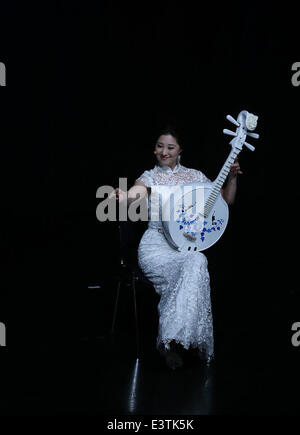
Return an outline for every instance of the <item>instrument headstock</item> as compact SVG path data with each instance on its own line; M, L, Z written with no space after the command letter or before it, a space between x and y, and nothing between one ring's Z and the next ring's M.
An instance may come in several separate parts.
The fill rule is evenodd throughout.
M237 127L235 132L227 129L223 129L223 133L229 135L234 136L230 143L233 149L237 149L239 153L244 145L253 152L255 149L252 145L246 142L245 140L247 136L257 139L259 138L259 134L251 132L256 129L258 116L255 115L244 110L239 113L237 120L234 119L230 114L225 117Z

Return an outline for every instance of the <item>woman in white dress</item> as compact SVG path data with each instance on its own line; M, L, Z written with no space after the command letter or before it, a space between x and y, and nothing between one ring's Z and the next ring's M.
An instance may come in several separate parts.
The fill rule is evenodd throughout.
M180 252L171 247L163 234L161 221L151 221L149 213L148 227L141 239L138 249L138 262L145 276L153 283L155 290L161 298L158 305L159 323L157 342L157 349L163 355L168 366L173 369L182 366L183 362L180 352L181 349L198 348L200 357L205 359L208 365L214 357L214 343L210 291L210 281L206 256L201 252ZM158 185L182 185L193 182L206 182L210 181L201 171L184 167L180 163L181 145L176 132L170 127L162 131L157 140L154 151L157 159L157 164L153 169L145 171L135 182L134 186L126 193L117 188L109 195L122 202L127 197L128 205L138 198L148 196L149 200L148 204L151 205L151 186ZM242 173L237 159L231 167L226 186L222 191L222 195L228 204L232 204L235 198L237 182L237 175Z

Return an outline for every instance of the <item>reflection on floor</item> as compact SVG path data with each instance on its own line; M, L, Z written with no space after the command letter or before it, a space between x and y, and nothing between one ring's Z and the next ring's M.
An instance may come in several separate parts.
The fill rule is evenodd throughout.
M1 380L0 414L5 415L241 415L297 415L299 410L299 371L300 349L291 345L291 322L298 320L299 300L291 298L287 292L274 293L275 286L255 287L255 276L246 281L241 292L238 279L236 289L231 282L214 282L213 304L215 347L215 361L208 369L190 350L184 353L184 367L174 371L168 369L156 349L158 295L141 285L136 293L140 327L140 353L137 361L132 291L130 287L123 288L120 298L115 333L111 335L116 289L109 281L106 287L86 291L79 282L77 286L57 289L54 295L52 287L32 300L32 308L30 315L23 307L28 296L24 290L24 299L18 299L19 312L15 313L15 302L8 322L9 330L6 348L0 348ZM65 293L64 299L57 297Z
M0 413L8 415L136 415L214 415L218 414L239 415L292 415L297 413L298 402L296 398L298 393L294 376L296 367L284 367L281 362L257 353L251 359L248 355L236 354L228 347L224 353L220 352L214 363L208 368L189 352L185 356L185 364L183 368L173 371L166 367L160 355L156 352L153 339L147 340L142 347L140 359L136 359L134 341L127 331L115 335L113 340L109 334L101 337L82 337L80 342L66 343L58 348L42 347L38 350L15 354L13 359L7 360L7 370L10 375L4 383Z

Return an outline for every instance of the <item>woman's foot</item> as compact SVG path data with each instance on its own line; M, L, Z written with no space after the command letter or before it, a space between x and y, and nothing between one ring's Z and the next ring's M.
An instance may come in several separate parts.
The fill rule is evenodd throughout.
M174 370L183 366L183 360L181 355L180 354L180 346L173 342L171 342L170 345L170 350L164 349L160 352L161 354L164 358L167 366L173 370Z
M172 351L166 351L166 354L164 355L165 361L168 367L174 370L183 366L183 361L181 356L179 353Z

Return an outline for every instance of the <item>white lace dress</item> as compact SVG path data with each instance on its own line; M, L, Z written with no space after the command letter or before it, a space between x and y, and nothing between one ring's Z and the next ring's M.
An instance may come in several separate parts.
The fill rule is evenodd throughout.
M160 296L160 301L158 305L159 323L157 342L157 350L170 349L169 343L173 340L182 345L186 350L190 347L198 348L200 353L208 363L212 360L214 349L213 327L210 292L210 281L206 256L201 252L180 252L171 247L163 234L161 221L151 221L149 213L148 227L141 239L138 249L138 262L144 274L153 284L156 291ZM148 187L156 185L182 185L194 182L209 182L210 180L200 171L177 164L173 171L169 166L156 166L151 170L146 171L135 181L141 181ZM151 194L147 205L151 205Z

